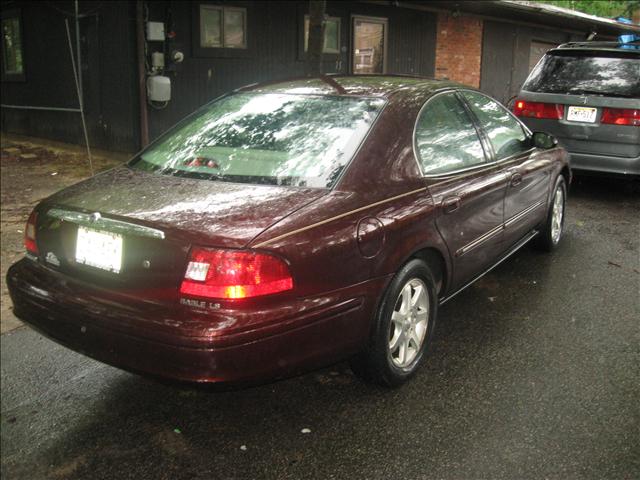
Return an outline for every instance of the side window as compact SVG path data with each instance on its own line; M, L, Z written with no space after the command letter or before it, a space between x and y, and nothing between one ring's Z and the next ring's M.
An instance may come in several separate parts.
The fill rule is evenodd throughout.
M494 150L497 161L528 150L531 148L530 140L520 124L505 108L495 101L481 94L473 92L466 91L462 93L468 101L472 110L477 117L482 127L488 136Z
M448 93L439 95L428 101L417 121L415 136L416 152L424 174L430 175L451 172L482 164L485 160L483 148L469 115L454 93Z
M3 17L1 21L2 39L2 81L25 81L25 74L23 58L22 36L21 19L20 12L16 10L12 10L7 12L3 11Z

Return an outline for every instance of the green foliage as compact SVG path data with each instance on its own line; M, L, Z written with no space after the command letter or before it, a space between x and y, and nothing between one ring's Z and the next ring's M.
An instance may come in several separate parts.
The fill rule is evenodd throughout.
M614 18L620 16L631 18L632 13L640 8L640 1L636 0L557 0L555 1L542 1L538 2L579 11L589 14L607 18Z

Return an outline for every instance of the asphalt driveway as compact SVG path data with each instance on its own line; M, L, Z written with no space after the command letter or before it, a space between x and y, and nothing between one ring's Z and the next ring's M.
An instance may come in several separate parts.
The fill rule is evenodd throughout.
M475 479L482 478L531 479L640 478L640 213L640 196L618 182L581 179L571 190L565 239L556 254L544 255L527 247L441 309L433 350L426 366L411 383L397 390L386 391L359 383L344 364L273 384L229 392L213 392L161 384L97 363L48 341L24 326L1 336L1 474L6 479L70 478L97 479L266 478Z

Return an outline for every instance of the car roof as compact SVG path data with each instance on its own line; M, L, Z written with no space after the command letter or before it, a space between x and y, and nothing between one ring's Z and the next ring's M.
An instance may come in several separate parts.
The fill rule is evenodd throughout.
M617 52L627 52L640 54L640 42L636 41L624 43L609 41L587 41L583 42L572 42L563 44L549 51L551 52L560 51L589 51L596 52L600 51Z
M298 94L355 96L390 97L400 92L408 92L419 90L424 93L428 93L448 88L463 87L463 85L446 80L438 80L424 77L404 75L324 75L312 77L303 77L250 85L236 90L264 93L275 93Z

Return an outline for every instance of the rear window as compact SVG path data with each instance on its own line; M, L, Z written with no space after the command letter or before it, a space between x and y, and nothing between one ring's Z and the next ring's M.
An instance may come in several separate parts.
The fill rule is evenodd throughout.
M552 93L587 94L636 98L640 97L640 58L578 54L573 52L559 52L546 55L531 73L529 77L523 86L524 90L535 92Z
M238 93L221 99L207 106L180 124L132 161L130 167L163 174L239 183L286 185L327 188L331 187L360 144L386 101L378 98L273 94Z

